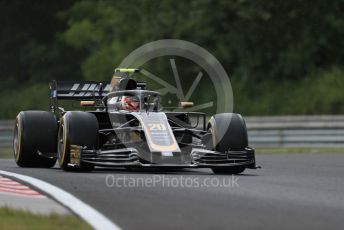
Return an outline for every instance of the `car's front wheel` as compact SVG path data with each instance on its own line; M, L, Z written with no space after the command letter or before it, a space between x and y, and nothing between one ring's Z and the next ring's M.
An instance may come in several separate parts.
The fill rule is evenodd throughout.
M246 126L244 120L240 114L228 113L224 113L220 114L217 114L211 117L208 126L208 131L211 135L210 145L208 142L208 146L211 146L213 150L220 152L225 152L229 150L236 151L244 151L248 144L248 138ZM245 166L233 166L229 167L215 167L211 170L216 174L237 174L241 173L245 170Z
M85 112L74 111L72 112L67 112L61 119L58 134L58 161L61 168L65 171L92 171L94 168L94 166L86 163L81 162L79 167L69 165L70 161L71 145L85 146L91 149L95 149L98 144L98 132L99 128L97 119L94 114L89 113Z

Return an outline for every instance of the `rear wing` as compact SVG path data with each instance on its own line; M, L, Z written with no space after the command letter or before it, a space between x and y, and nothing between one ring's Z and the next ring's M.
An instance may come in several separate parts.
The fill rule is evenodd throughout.
M55 112L58 105L58 99L65 100L100 100L107 95L110 91L110 84L107 82L80 81L71 82L64 81L53 81L49 84L50 92L50 111Z
M75 82L52 81L50 84L50 98L54 99L54 98L58 99L67 100L92 100L101 99L107 95L110 91L110 83L106 82L83 81Z
M111 84L108 82L83 81L82 81L53 81L49 84L50 92L50 107L52 111L55 111L57 104L58 99L65 100L100 100L104 98L111 90ZM137 82L137 89L141 89L144 90L146 87L146 83L142 82Z

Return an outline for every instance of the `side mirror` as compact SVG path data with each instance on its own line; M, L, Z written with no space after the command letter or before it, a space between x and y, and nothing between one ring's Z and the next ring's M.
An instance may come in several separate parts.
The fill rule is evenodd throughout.
M96 104L96 102L94 101L80 101L80 106L95 106Z
M193 107L194 105L194 103L192 102L180 102L180 107L185 108Z

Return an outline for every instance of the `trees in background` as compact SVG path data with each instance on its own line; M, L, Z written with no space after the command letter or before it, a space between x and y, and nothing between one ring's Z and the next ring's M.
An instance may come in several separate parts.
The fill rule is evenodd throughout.
M70 0L52 1L53 2L41 1L32 1L28 0L18 1L2 0L0 3L0 19L1 23L0 32L0 67L1 89L17 87L28 82L40 82L47 81L54 78L66 78L66 76L77 75L80 79L81 75L78 61L82 59L82 52L75 52L72 46L68 46L61 37L61 33L67 28L66 22L58 18L59 13L71 7L75 2Z
M0 1L0 17L3 25L0 29L0 66L1 90L10 87L15 89L24 84L45 83L52 79L70 79L107 80L112 73L114 68L131 51L141 45L154 40L169 38L188 40L205 48L217 57L230 74L235 94L235 109L245 114L261 114L336 113L344 112L344 98L339 87L343 84L344 38L344 0L293 0L289 1L243 0L195 0L191 1L155 0L141 0L92 1L86 0L72 1L64 0L51 3L28 1Z

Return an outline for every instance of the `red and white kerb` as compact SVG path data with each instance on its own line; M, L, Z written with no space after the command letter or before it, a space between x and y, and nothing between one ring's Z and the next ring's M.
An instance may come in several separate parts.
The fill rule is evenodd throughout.
M19 182L0 176L0 194L9 194L18 196L22 196L36 198L45 198L45 196L38 192L25 185L19 183Z

